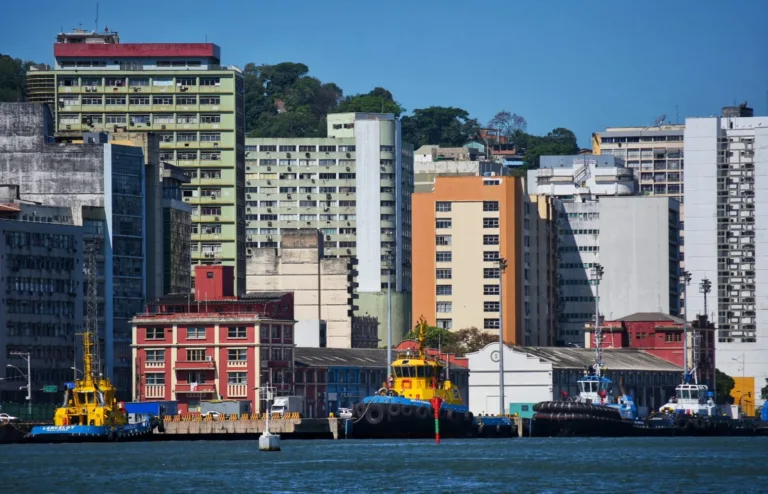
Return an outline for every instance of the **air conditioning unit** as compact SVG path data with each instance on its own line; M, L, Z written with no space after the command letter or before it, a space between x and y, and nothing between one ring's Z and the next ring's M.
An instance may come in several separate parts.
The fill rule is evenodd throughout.
M327 235L326 238L326 240L330 241L331 240L331 236L329 235Z
M271 171L271 166L268 166L267 169L269 171Z
M214 221L218 221L221 219L217 216L215 216L214 219Z
M288 166L287 171L292 171L292 170L290 166Z
M291 157L291 153L286 153L286 157L289 158Z
M305 152L305 157L308 158L310 158L310 154L308 151L306 154Z
M311 199L311 195L309 194L306 195L307 199Z
M206 356L205 359L207 362L211 362L212 360L212 356Z
M347 158L350 158L351 157L351 153L347 152L346 155Z
M311 221L307 221L306 223L307 225L311 225Z
M251 194L247 194L247 199L251 199Z
M166 129L166 125L161 125L161 129L164 130Z
M247 183L246 181L247 185L251 185L251 181L247 181Z
M268 241L272 241L273 237L272 235L268 235L267 238Z
M290 194L287 194L287 198L290 199L292 199L292 194L288 193Z
M269 221L268 224L268 226L272 226L273 222L272 224L272 221Z
M267 212L271 213L272 212L272 208L267 208Z
M346 168L346 171L350 171L350 167L348 165Z

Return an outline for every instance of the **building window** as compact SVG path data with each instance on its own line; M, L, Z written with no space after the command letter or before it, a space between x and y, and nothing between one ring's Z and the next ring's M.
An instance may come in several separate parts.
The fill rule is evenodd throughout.
M501 254L497 251L484 251L483 256L483 260L486 261L494 261L499 259Z
M247 361L247 354L246 349L228 349L228 361Z
M205 339L206 328L202 327L191 327L187 329L187 339Z
M247 372L228 372L228 384L247 384Z
M452 295L452 285L437 285L436 290L436 294L439 295Z
M485 279L496 279L500 277L500 272L499 268L484 268L483 270L483 274Z
M146 362L165 362L165 350L155 350L146 350Z
M483 218L483 228L499 228L499 218Z
M440 202L436 202L436 211L439 212L450 212L451 210L452 203L450 202L438 201Z
M437 319L436 324L437 327L443 329L449 330L452 329L452 319Z
M452 302L448 302L440 301L436 303L436 312L441 313L448 313L452 312Z
M498 302L490 302L486 301L485 303L484 301L484 312L499 312L499 307L500 303Z
M247 334L246 333L246 328L244 327L229 327L228 330L228 338L246 338Z
M271 352L271 360L275 360L276 361L282 360L282 348L278 347L272 347Z
M436 272L436 278L439 279L451 279L452 277L452 270L450 269L437 269Z
M484 212L488 212L499 211L499 202L497 201L483 201L483 210Z
M452 220L450 219L444 219L440 218L436 220L436 228L439 229L446 229L451 228L452 224Z
M165 373L146 373L146 385L165 385Z
M497 329L500 327L499 323L499 319L495 318L497 319L484 319L484 329Z
M682 340L682 334L680 333L670 333L668 332L665 337L665 341L668 343L677 342L681 342Z
M146 328L146 340L160 340L165 338L165 329L161 327L159 328Z
M452 239L450 235L440 235L436 236L436 245L441 246L450 246L452 243Z
M271 328L271 335L272 339L280 339L281 337L281 326L279 325L272 325Z
M484 235L483 238L483 244L486 245L499 245L499 235Z
M206 361L205 351L204 349L191 349L186 351L187 361Z
M437 251L436 254L436 261L439 262L451 262L452 260L452 252L450 251Z
M284 337L284 339L288 340L292 338L292 327L288 325L287 325L283 327Z
M260 350L260 360L263 361L268 361L269 359L269 347L261 347Z
M500 290L499 285L490 285L486 284L483 288L483 295L498 295L500 294Z

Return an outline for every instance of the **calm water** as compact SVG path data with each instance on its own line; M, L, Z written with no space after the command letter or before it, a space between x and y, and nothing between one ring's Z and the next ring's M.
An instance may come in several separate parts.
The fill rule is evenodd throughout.
M439 446L430 441L282 441L282 453L259 453L257 441L58 445L0 445L0 493L71 493L292 492L407 492L411 493L462 492L665 492L768 492L768 438L725 438L535 439L444 440Z

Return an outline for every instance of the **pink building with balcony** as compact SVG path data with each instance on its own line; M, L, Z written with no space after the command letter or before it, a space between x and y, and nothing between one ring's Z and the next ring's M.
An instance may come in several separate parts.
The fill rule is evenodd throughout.
M169 294L148 305L146 313L136 315L132 321L133 387L135 401L178 401L181 413L197 412L203 400L247 400L252 402L252 410L259 413L264 407L258 401L256 388L269 384L277 388L279 394L290 395L293 391L294 334L293 293L255 292L238 297L233 295L234 273L232 266L196 266L196 284L194 297L186 294Z

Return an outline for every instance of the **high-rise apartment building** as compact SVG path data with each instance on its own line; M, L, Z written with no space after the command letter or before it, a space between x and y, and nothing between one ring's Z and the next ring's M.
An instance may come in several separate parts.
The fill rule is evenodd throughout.
M25 199L47 205L69 209L73 224L84 227L84 241L87 247L98 240L99 248L97 259L98 279L100 341L103 345L103 369L113 380L121 397L127 397L130 389L131 365L130 343L131 339L129 319L143 309L146 298L145 183L145 158L141 147L108 143L105 134L86 134L83 144L57 144L52 142L51 113L46 105L26 103L2 103L0 109L0 183L16 184Z
M768 248L765 237L760 232L768 226L768 199L764 192L768 187L768 117L746 117L737 115L752 115L748 108L736 107L743 111L735 112L724 109L724 113L735 117L690 118L686 120L685 147L687 173L685 185L686 219L686 268L692 275L688 301L689 311L712 314L717 328L716 360L717 368L734 378L737 387L744 394L751 392L758 405L762 402L760 390L768 377L768 362L765 357L768 351L768 288L764 277L768 276L768 258L763 250ZM699 287L703 279L711 281L711 291L706 296Z
M554 339L554 314L551 296L552 271L548 269L553 260L550 220L551 209L546 198L529 199L525 193L522 179L514 177L492 177L472 176L462 177L436 176L432 191L415 193L413 197L414 229L414 282L413 323L423 316L428 323L449 330L457 330L473 327L496 333L502 323L504 339L508 344L549 345ZM506 260L506 270L501 270L501 259Z
M585 325L594 321L596 289L592 271L597 264L602 265L605 273L601 285L601 313L610 318L617 318L637 312L660 312L679 315L679 301L671 299L678 296L678 287L674 280L678 273L678 253L669 249L677 247L679 233L677 201L669 198L644 198L630 197L636 192L636 183L631 169L625 167L622 159L613 156L579 155L575 156L542 156L540 168L528 172L528 193L547 195L557 199L555 203L557 230L558 339L565 343L583 346Z
M212 43L120 43L117 33L98 33L78 31L59 34L54 46L55 64L52 70L32 70L28 75L34 83L34 98L38 101L52 101L57 136L68 137L81 135L86 132L130 130L136 132L157 132L160 136L160 160L181 167L191 180L184 187L184 199L192 208L192 264L232 264L236 269L236 291L245 290L244 155L244 81L240 69L220 65L220 48ZM54 83L51 88L49 75L53 75Z
M413 146L401 141L400 123L392 114L342 113L327 115L328 138L247 138L246 143L246 196L247 242L249 247L279 247L282 232L299 228L316 228L323 232L325 255L331 257L357 257L357 299L355 315L377 317L380 322L379 340L386 343L387 293L391 281L393 342L397 343L408 330L411 286L411 195L413 187Z

